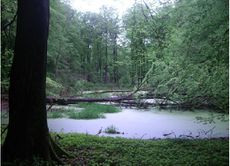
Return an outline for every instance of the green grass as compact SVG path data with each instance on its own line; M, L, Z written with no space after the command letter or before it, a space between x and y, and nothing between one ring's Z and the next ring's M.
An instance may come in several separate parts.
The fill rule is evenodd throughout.
M120 132L116 130L118 129L114 126L112 125L108 127L104 130L105 133L112 134L116 134Z
M84 108L84 111L93 111L103 113L112 113L119 112L119 109L111 105L100 104L92 103L81 103L80 102L79 107Z
M81 112L77 113L71 115L72 118L77 119L93 119L102 118L104 117L103 113L115 113L120 111L119 109L111 105L107 105L91 103L82 103L78 105L82 108L84 108Z
M47 117L51 119L59 118L63 118L64 116L64 111L54 111L50 112L50 110L47 114Z
M91 110L87 111L83 110L82 112L69 112L68 115L70 119L93 119L104 118L104 117L101 113L92 111Z
M70 110L64 110L48 112L48 118L61 118L65 117L73 119L91 119L104 118L104 113L115 113L120 111L118 108L111 105L107 105L91 103L81 103L77 106L84 109L79 112L74 110L68 109Z
M75 156L75 159L69 160L66 161L66 165L70 164L75 165L103 165L134 166L138 165L145 166L169 166L178 165L187 166L193 165L206 166L210 165L217 166L227 166L229 162L228 156L229 150L229 144L228 140L214 139L216 140L183 140L179 139L153 140L136 140L120 138L101 137L79 134L61 134L62 139L58 141L62 146Z

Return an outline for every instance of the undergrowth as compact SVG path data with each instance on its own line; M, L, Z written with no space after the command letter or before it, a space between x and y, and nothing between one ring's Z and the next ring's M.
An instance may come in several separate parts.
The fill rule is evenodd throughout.
M138 165L143 166L157 166L159 165L170 166L178 165L183 166L193 165L206 166L228 166L229 162L229 139L195 139L191 140L181 139L170 139L148 140L103 137L81 134L59 134L51 133L57 144L58 144L68 152L73 157L69 158L61 158L65 165L93 165L97 166L101 165L103 166L108 165L121 166L134 166ZM34 165L46 164L42 161L36 159ZM14 160L12 163L7 163L10 165L14 164Z
M148 166L155 166L162 165L166 166L177 165L202 165L206 166L210 165L227 166L229 162L228 156L229 148L229 143L227 139L223 140L219 139L215 139L211 140L205 139L190 140L176 139L148 140L141 140L118 138L105 137L101 137L79 134L65 134L61 135L62 139L58 142L76 157L73 159L66 161L66 165L116 165L131 166L135 165Z

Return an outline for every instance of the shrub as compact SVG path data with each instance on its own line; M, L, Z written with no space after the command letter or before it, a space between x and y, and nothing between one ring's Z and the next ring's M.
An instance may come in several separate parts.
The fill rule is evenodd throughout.
M104 130L105 133L112 134L117 134L121 132L117 131L117 128L114 126L112 125L108 127Z

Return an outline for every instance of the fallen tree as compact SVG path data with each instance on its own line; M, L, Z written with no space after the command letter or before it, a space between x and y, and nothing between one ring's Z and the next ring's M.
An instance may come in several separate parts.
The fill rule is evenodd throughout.
M46 100L47 104L55 104L62 105L75 104L79 102L121 102L123 100L133 100L135 99L131 96L133 95L129 95L127 96L112 97L104 98L75 98L77 97L63 98L47 97Z
M133 91L129 90L97 90L93 91L84 91L83 94L95 94L110 93L130 93Z
M147 98L136 98L132 96L134 95L131 95L127 96L122 96L103 98L83 98L71 97L65 98L47 97L46 100L47 104L51 104L50 105L47 110L47 111L51 109L53 105L62 105L75 104L83 102L107 102L116 103L121 106L128 107L149 108L147 107L152 106L158 106L163 108L172 107L178 107L179 105L175 103L170 103L170 101L166 101L165 99L154 99L154 101L150 102L145 99Z
M213 108L214 106L210 104L203 104L195 105L187 103L180 103L172 101L166 98L154 98L150 96L140 97L135 97L132 95L128 95L126 96L109 97L105 98L92 98L72 97L68 97L62 98L64 97L58 97L48 96L46 99L46 103L50 105L47 109L47 111L51 109L53 105L62 105L75 104L83 102L107 102L116 103L120 106L129 107L148 108L150 106L157 106L161 108L182 108L186 109L191 108ZM2 104L3 110L8 110L8 99L6 96L3 101L3 98L2 100ZM154 99L154 101L150 102L146 99Z
M154 101L148 101L147 98L143 97L144 98L136 98L132 96L134 95L130 95L128 96L122 96L103 98L79 98L75 97L63 98L47 97L46 100L47 104L50 104L50 106L47 110L51 109L52 106L56 104L58 105L62 105L75 104L82 102L107 102L116 103L120 105L120 106L129 107L147 108L150 106L157 106L161 108L182 108L186 109L191 108L212 108L212 105L209 104L191 105L187 103L180 103L174 102L170 100L164 99L154 99Z

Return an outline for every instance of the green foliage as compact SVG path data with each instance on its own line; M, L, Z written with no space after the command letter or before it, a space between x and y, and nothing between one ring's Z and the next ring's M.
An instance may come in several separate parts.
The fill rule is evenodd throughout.
M65 117L66 111L48 111L47 114L47 118L52 119L61 118Z
M228 84L229 76L229 65L228 54L229 50L228 1L204 0L183 0L155 5L152 3L147 3L135 1L134 5L128 10L121 20L118 17L117 11L111 8L105 7L101 8L99 13L86 12L82 13L72 9L65 1L57 0L51 0L50 5L50 30L48 42L47 75L47 95L57 95L64 89L68 89L68 95L79 95L84 90L115 87L126 87L140 85L149 69L153 66L151 73L147 78L145 85L156 96L166 97L181 104L187 105L191 107L198 107L202 105L213 106L224 111L228 111L229 103L229 88ZM9 82L9 73L13 55L16 26L15 22L6 28L3 27L8 24L13 18L16 12L16 5L15 1L6 0L2 2L2 27L4 28L1 32L2 40L2 77L1 81L3 93L7 93Z
M9 84L10 68L12 63L13 55L14 43L16 27L16 20L14 20L14 17L16 13L16 1L9 0L5 0L1 2L1 91L2 93L6 93L8 92Z
M108 82L116 82L118 78L117 74L119 69L115 65L118 55L117 41L118 29L118 19L114 9L104 7L99 14L89 12L81 13L74 10L67 4L58 0L51 0L50 32L48 46L48 72L56 81L61 83L65 88L69 88L77 93L84 89L92 88L93 82L102 83L109 74Z
M78 113L78 117L75 118L78 119L91 119L102 118L104 117L103 113L115 113L120 111L119 109L111 105L96 104L92 103L82 103L79 105L85 109L83 110L82 111Z
M82 134L59 134L62 139L58 140L59 144L72 155L74 156L74 161L72 158L64 161L66 165L137 165L206 165L210 165L227 166L229 163L229 143L228 139L197 139L193 140L173 139L149 140L141 140L120 138L104 137L93 136ZM34 163L31 165L43 165L45 161L42 161L38 158L34 158ZM51 135L55 135L53 132ZM13 162L8 164L14 164Z
M114 126L112 125L108 127L104 130L105 133L112 134L117 134L118 132L117 128Z
M148 59L151 60L154 65L151 75L148 79L148 85L152 89L152 93L158 96L163 96L191 107L198 107L201 105L211 105L222 110L228 110L229 101L228 96L229 91L228 84L228 35L228 4L224 1L216 1L212 0L207 3L205 0L195 1L197 0L182 0L174 3L173 6L169 4L159 7L161 8L149 10L150 6L146 7L146 4L135 4L124 18L127 32L127 38L130 40L132 68L130 71L133 80L142 78L146 72L143 68L143 66L148 66ZM142 54L147 60L143 62ZM149 41L144 44L140 43L144 41ZM141 67L140 64L144 65Z
M106 113L108 113L119 112L118 108L117 108L112 105L101 104L93 103L79 103L79 107L84 108L86 109L84 110L95 110L99 112L100 111Z
M115 113L120 111L118 108L111 105L107 105L90 103L80 103L80 104L76 106L84 109L79 111L72 109L62 109L53 111L49 111L48 114L48 118L62 118L64 117L72 119L91 119L104 118L104 113Z
M81 91L87 90L94 89L92 88L96 86L92 83L90 82L88 82L85 80L80 80L76 81L76 82L73 88L75 92L77 92L81 94L83 92Z
M1 87L2 93L6 93L8 91L9 85L9 80L10 70L13 58L13 50L9 49L7 50L5 50L2 56L1 61L2 62L1 65L2 74L1 75Z
M104 118L104 116L100 113L102 112L97 112L89 110L85 111L84 109L83 111L78 113L75 112L71 112L67 115L69 115L69 118L74 119L93 119Z
M228 154L229 150L228 148L229 144L228 140L222 140L218 139L214 140L203 139L195 140L175 140L171 139L157 140L140 140L119 138L101 137L92 136L79 134L62 134L63 139L60 140L60 144L70 151L75 156L81 156L81 159L74 161L73 165L80 165L83 163L87 165L222 165L220 166L228 165Z
M48 96L58 96L58 95L61 91L63 88L63 86L57 82L53 80L49 77L46 77L46 92Z

